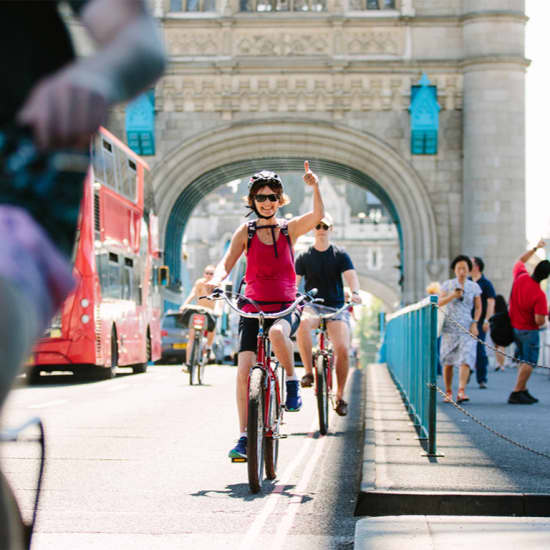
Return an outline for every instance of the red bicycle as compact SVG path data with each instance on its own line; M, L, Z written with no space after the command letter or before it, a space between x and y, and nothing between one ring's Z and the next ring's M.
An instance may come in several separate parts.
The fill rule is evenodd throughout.
M338 316L352 305L352 302L347 302L340 308L336 310L327 306L315 306L317 316L320 320L320 325L316 332L319 336L318 341L318 345L313 354L313 364L315 375L315 387L319 421L319 430L322 435L326 435L329 427L329 402L334 407L333 381L334 365L334 353L328 337L326 325L328 321Z
M259 325L257 341L257 356L255 365L251 368L248 379L247 459L241 458L231 458L232 462L247 462L249 485L252 494L260 491L265 467L265 477L270 480L275 479L278 456L279 440L288 437L280 432L284 407L284 370L272 354L271 345L265 325L265 320L281 318L291 313L303 302L312 301L316 291L300 296L285 310L274 313L266 313L259 311L255 313L244 312L231 299L246 300L259 310L258 305L241 294L216 289L208 298L213 299L224 299L233 311L244 317L258 319Z

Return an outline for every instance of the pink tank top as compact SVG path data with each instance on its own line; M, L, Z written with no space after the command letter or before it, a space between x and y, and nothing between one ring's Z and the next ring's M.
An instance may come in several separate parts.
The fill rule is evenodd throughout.
M247 255L247 264L245 276L246 287L244 295L259 303L263 312L274 312L282 310L295 300L297 291L296 284L296 275L291 247L285 235L279 229L279 235L276 242L278 257L276 257L273 244L265 245L258 237L258 228L250 243ZM247 312L256 312L256 308L250 304L246 304L241 308ZM269 231L269 229L259 229L259 231Z

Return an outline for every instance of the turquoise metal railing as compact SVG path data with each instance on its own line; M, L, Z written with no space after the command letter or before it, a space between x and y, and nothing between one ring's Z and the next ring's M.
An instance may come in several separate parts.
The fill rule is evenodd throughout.
M421 437L428 440L428 455L436 455L436 398L437 354L437 296L431 296L422 301L407 307L387 316L384 336L385 358L390 372L401 393L410 414L413 419Z

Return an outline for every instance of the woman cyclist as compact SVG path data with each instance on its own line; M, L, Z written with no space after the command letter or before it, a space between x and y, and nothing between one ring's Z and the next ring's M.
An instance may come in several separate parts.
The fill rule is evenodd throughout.
M312 230L324 215L324 207L319 188L319 179L309 168L309 161L304 161L304 182L313 188L313 210L286 222L275 218L279 208L289 203L289 197L284 194L282 181L276 173L268 171L259 172L250 178L247 205L257 216L256 220L241 225L233 235L228 251L217 267L209 287L210 291L221 284L244 252L247 256L245 296L257 302L262 311L269 312L281 311L290 305L296 298L296 278L293 248L298 237ZM231 458L246 458L247 440L246 434L247 418L247 381L249 372L255 361L258 327L257 319L241 318L239 324L239 348L236 393L240 435L237 445L228 453ZM299 326L299 313L294 313L283 318L266 322L273 351L287 375L286 389L287 393L285 407L287 411L299 411L302 405L299 389L299 383L294 367L291 337ZM257 312L256 308L249 302L240 307L247 312Z

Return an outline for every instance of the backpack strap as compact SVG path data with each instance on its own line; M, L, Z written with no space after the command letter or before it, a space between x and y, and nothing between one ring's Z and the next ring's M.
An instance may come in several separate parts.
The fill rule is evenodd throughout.
M288 243L292 259L293 259L294 262L294 254L292 245L288 229L288 224L287 220L282 220L280 224L280 229L282 233L285 237Z
M251 243L252 240L257 229L256 224L256 220L251 220L247 222L247 229L248 233L246 250L248 251L250 247Z

